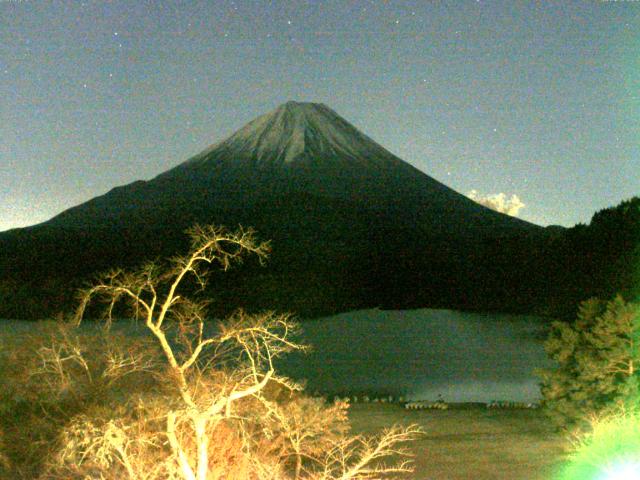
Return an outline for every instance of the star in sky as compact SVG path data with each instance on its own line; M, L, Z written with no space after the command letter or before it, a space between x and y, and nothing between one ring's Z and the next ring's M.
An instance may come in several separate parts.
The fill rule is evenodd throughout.
M640 10L630 2L462 2L453 9L436 2L374 2L290 3L222 0L216 9L208 2L185 0L178 8L146 9L144 2L0 2L0 15L13 21L0 23L0 58L2 109L0 156L0 180L0 219L8 217L7 206L43 205L38 221L124 183L151 178L224 137L248 121L288 100L322 101L395 154L459 191L501 192L510 187L528 204L525 214L537 222L569 225L588 221L593 212L640 192L638 175L640 106L637 93L628 88L638 83L633 61L640 46L632 34L640 29ZM26 172L61 171L40 188L25 178ZM194 123L185 129L185 118Z

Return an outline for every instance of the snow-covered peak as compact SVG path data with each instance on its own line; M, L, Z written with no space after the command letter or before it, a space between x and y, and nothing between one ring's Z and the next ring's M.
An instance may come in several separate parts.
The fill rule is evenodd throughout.
M324 104L289 101L271 112L256 118L225 140L211 147L191 161L200 164L221 156L240 160L250 158L260 163L272 165L289 165L304 160L337 157L360 162L366 159L369 164L400 160L357 129Z

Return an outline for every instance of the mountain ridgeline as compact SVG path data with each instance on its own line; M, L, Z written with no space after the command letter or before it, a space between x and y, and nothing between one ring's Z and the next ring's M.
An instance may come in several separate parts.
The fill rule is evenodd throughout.
M421 172L395 156L363 134L333 111L322 104L288 102L272 112L255 119L230 137L148 182L135 182L62 213L48 222L51 226L94 228L98 226L128 226L136 216L147 224L165 224L176 220L163 209L183 212L190 217L199 217L202 209L208 213L216 210L269 208L265 203L277 206L291 196L312 196L327 202L339 202L376 209L378 214L391 214L418 227L424 224L431 231L477 235L482 229L491 234L517 229L534 231L540 227L486 209Z
M295 312L304 317L378 306L384 308L434 307L555 314L569 310L583 295L611 288L610 279L584 280L593 267L571 250L590 242L571 243L571 229L546 229L483 207L397 158L323 104L288 102L269 114L258 117L230 137L155 178L123 186L63 212L45 223L0 234L0 318L40 317L71 307L73 289L97 272L117 266L130 267L144 261L168 257L188 248L184 230L195 223L254 227L262 239L272 240L273 253L266 268L249 262L223 276L213 275L209 292L214 313L221 314L238 307L253 310L268 308ZM570 281L570 287L556 284L561 281ZM587 283L587 292L578 290Z

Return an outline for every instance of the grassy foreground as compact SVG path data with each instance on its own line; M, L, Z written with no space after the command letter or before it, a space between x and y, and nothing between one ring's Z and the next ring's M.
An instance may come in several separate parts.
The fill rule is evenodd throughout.
M566 441L561 435L555 433L542 412L535 410L498 410L475 407L459 409L410 411L393 404L352 404L348 411L353 433L371 433L394 424L406 425L417 423L427 432L424 436L408 445L415 456L415 471L410 477L416 480L553 480L563 460Z

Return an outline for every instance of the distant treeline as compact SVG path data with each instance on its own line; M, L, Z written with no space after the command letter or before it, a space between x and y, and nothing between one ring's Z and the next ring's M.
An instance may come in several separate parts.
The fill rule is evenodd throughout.
M292 204L289 224L283 225L266 217L252 222L261 238L272 238L273 252L266 267L250 262L218 279L215 273L205 294L212 298L212 314L221 315L239 307L249 310L271 309L293 312L305 318L364 308L413 308L424 307L526 313L558 317L573 318L579 302L591 297L609 298L618 292L628 299L637 299L640 294L640 197L635 197L614 207L597 212L588 225L579 224L571 228L553 227L523 235L503 235L481 239L436 237L406 224L387 229L384 218L374 217L349 205L314 204L300 214ZM74 308L74 291L99 272L116 267L129 267L144 261L166 258L187 250L187 237L182 233L192 219L184 217L164 226L131 225L126 228L99 227L91 230L56 227L47 224L8 232L0 236L0 318L34 319L52 316ZM215 219L212 223L249 226L249 217L241 213ZM303 199L307 206L314 199ZM273 218L284 218L279 211Z

